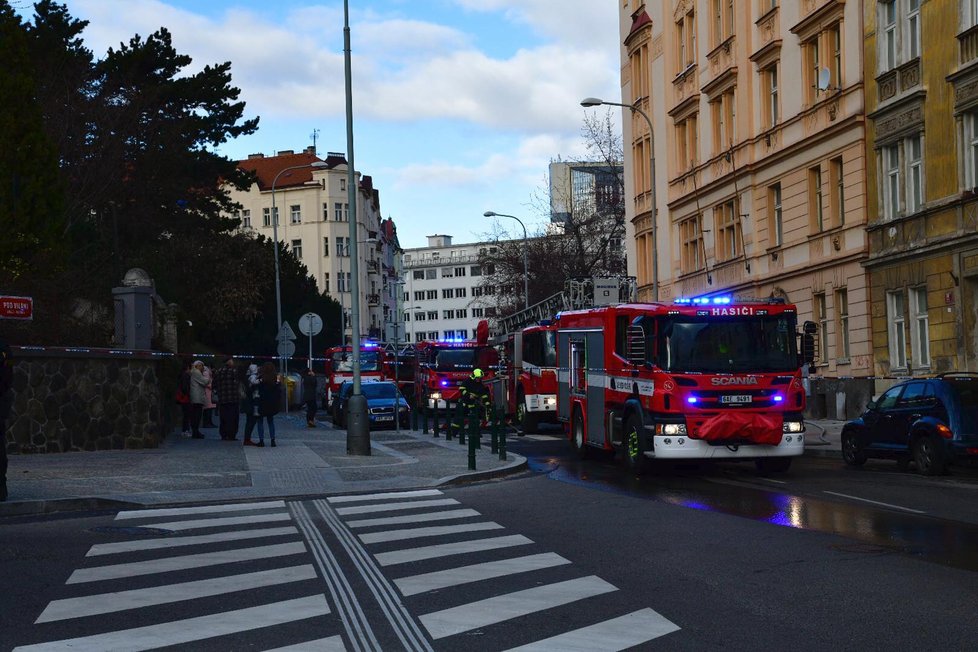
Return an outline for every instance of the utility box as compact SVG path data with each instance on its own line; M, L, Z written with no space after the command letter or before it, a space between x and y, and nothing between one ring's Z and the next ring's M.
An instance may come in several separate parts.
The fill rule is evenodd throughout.
M128 272L123 280L123 287L112 288L115 310L115 331L114 342L117 347L133 350L150 350L154 331L153 314L153 296L155 292L151 280L144 270L133 269Z

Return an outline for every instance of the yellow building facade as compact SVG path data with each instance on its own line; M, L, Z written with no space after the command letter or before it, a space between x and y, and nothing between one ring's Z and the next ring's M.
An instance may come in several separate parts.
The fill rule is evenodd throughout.
M811 414L844 419L858 414L874 391L869 272L863 265L868 256L865 115L862 50L864 33L862 2L834 0L619 0L622 47L622 103L638 107L652 119L652 134L643 116L626 108L622 116L626 158L626 209L641 300L652 300L653 278L659 278L658 299L720 293L754 297L782 297L799 308L799 319L818 323L818 363L812 383ZM653 248L658 252L658 270L653 270Z
M864 55L868 118L867 133L869 241L870 249L866 267L871 277L871 302L876 373L884 386L897 377L929 375L949 371L978 371L978 195L978 4L972 0L892 0L864 3Z

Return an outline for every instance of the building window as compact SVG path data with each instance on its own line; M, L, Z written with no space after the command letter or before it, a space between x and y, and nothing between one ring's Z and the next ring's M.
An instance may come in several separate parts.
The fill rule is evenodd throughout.
M456 313L456 318L460 319L464 319L467 318L467 309L458 309L454 312Z
M677 165L677 169L684 171L692 168L698 162L698 147L697 114L693 114L676 123Z
M415 291L414 294L414 300L416 301L420 301L424 300L425 296L425 291Z
M442 289L442 298L445 299L450 299L454 297L454 291L452 288Z
M251 209L244 209L242 212L242 226L245 228L251 228Z
M835 226L840 226L845 224L845 198L844 189L843 160L841 156L835 158L830 161L830 184L832 189L830 202L832 214Z
M809 203L810 217L812 228L814 232L821 232L824 228L823 199L821 170L820 165L809 169Z
M813 296L813 317L818 325L819 337L819 358L822 360L828 360L828 331L827 327L828 323L826 297L824 293L818 293Z
M441 271L441 277L444 278L452 278L454 275L454 270L451 268L442 268Z
M454 319L455 315L454 314L454 310L443 310L442 317L444 320Z
M267 227L271 226L270 213L270 208L262 208L263 216L263 227Z
M688 274L702 269L703 263L703 236L701 226L701 216L697 216L685 220L680 223L680 232L682 245L681 260L681 269L683 273Z
M679 63L679 70L676 72L680 73L695 63L696 59L696 35L695 12L692 8L676 23L677 33L677 60Z
M292 224L301 224L301 205L290 205L290 218Z
M889 337L889 352L891 369L907 369L905 322L905 299L902 291L887 292L887 314Z
M413 280L424 280L424 271L422 270L414 270L412 276Z
M437 269L432 268L425 270L425 280L432 280L437 278Z
M918 368L930 366L929 345L929 326L927 292L927 287L916 287L909 290L911 315L911 348L914 366Z
M482 308L473 308L472 310L472 314L473 318L480 318L484 316L484 309Z
M717 260L724 261L732 259L740 255L741 251L742 235L737 200L731 200L714 208L716 235Z
M322 207L322 220L324 221L328 221L329 219L329 208L328 203L323 202Z
M836 293L836 311L837 317L836 324L837 340L836 344L837 348L838 356L841 360L848 361L850 357L850 344L849 325L848 300L847 289L839 289Z
M891 219L899 213L900 172L899 157L899 148L896 143L883 148L882 153L884 172L884 185L883 196L884 218Z
M922 150L920 134L907 139L906 148L908 168L907 175L907 210L909 214L917 213L921 208L923 201L922 177L923 173L922 162Z
M454 276L457 277L461 277L466 276L466 268L464 267L456 267L454 270Z
M334 221L343 222L349 222L349 204L337 202L338 203L334 203Z
M415 321L425 321L426 319L426 314L423 312L417 312L419 313L415 313Z
M346 178L341 178L339 179L339 183L340 191L346 191Z
M880 23L882 30L883 37L882 42L882 50L880 59L881 71L887 71L895 67L897 63L897 15L896 0L891 0L888 2L881 2L881 15Z
M768 128L773 127L779 123L779 100L778 69L778 64L773 64L764 71L764 76L768 98L766 104L766 117Z
M323 253L324 257L329 257L329 238L327 237L323 237Z
M820 52L819 37L816 37L803 44L803 54L805 66L805 71L803 78L806 99L809 104L814 104L819 98L818 80L821 63Z
M434 321L438 319L438 315L437 311L428 311L427 314L428 320Z
M735 98L735 89L730 89L722 94L710 103L714 122L714 155L718 155L733 144L736 139L735 123L736 119Z
M716 47L728 38L733 35L734 27L734 0L712 0L711 7L711 26L712 46Z
M965 157L964 155L966 187L968 190L978 188L978 110L974 110L964 115Z
M481 266L476 265L470 267L470 276L474 276L473 277L482 275L482 270Z
M907 18L907 33L906 37L908 52L908 59L912 60L920 56L920 0L907 0L908 5Z
M467 289L464 287L460 287L455 289L455 297L458 298L464 298L466 297Z
M429 300L436 300L437 298L437 290L427 290L426 293L426 299Z
M472 296L475 297L481 297L483 294L483 288L480 286L474 286L470 289L472 289Z
M832 63L830 83L830 87L837 89L842 89L842 34L840 25L836 24L828 30L829 40L832 50Z
M349 244L349 237L336 237L336 256L347 257L350 255Z
M328 293L330 292L330 273L326 272L328 273L324 273L324 277L323 292Z
M769 224L770 240L771 246L781 246L783 243L783 228L782 195L781 184L777 183L770 187L768 191L768 204Z

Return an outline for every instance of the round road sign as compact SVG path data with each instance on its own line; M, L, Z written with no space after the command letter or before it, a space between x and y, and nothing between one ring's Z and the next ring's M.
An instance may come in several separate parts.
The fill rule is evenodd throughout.
M314 336L320 333L323 327L323 321L319 315L310 312L303 315L299 318L298 324L300 332L308 336Z
M294 342L286 340L279 340L277 351L279 357L286 358L292 357L295 353L296 347Z

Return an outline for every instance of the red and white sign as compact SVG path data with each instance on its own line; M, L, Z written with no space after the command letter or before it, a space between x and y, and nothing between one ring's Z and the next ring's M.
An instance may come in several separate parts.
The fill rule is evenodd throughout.
M31 320L33 315L33 297L8 296L0 295L0 319L8 319Z

